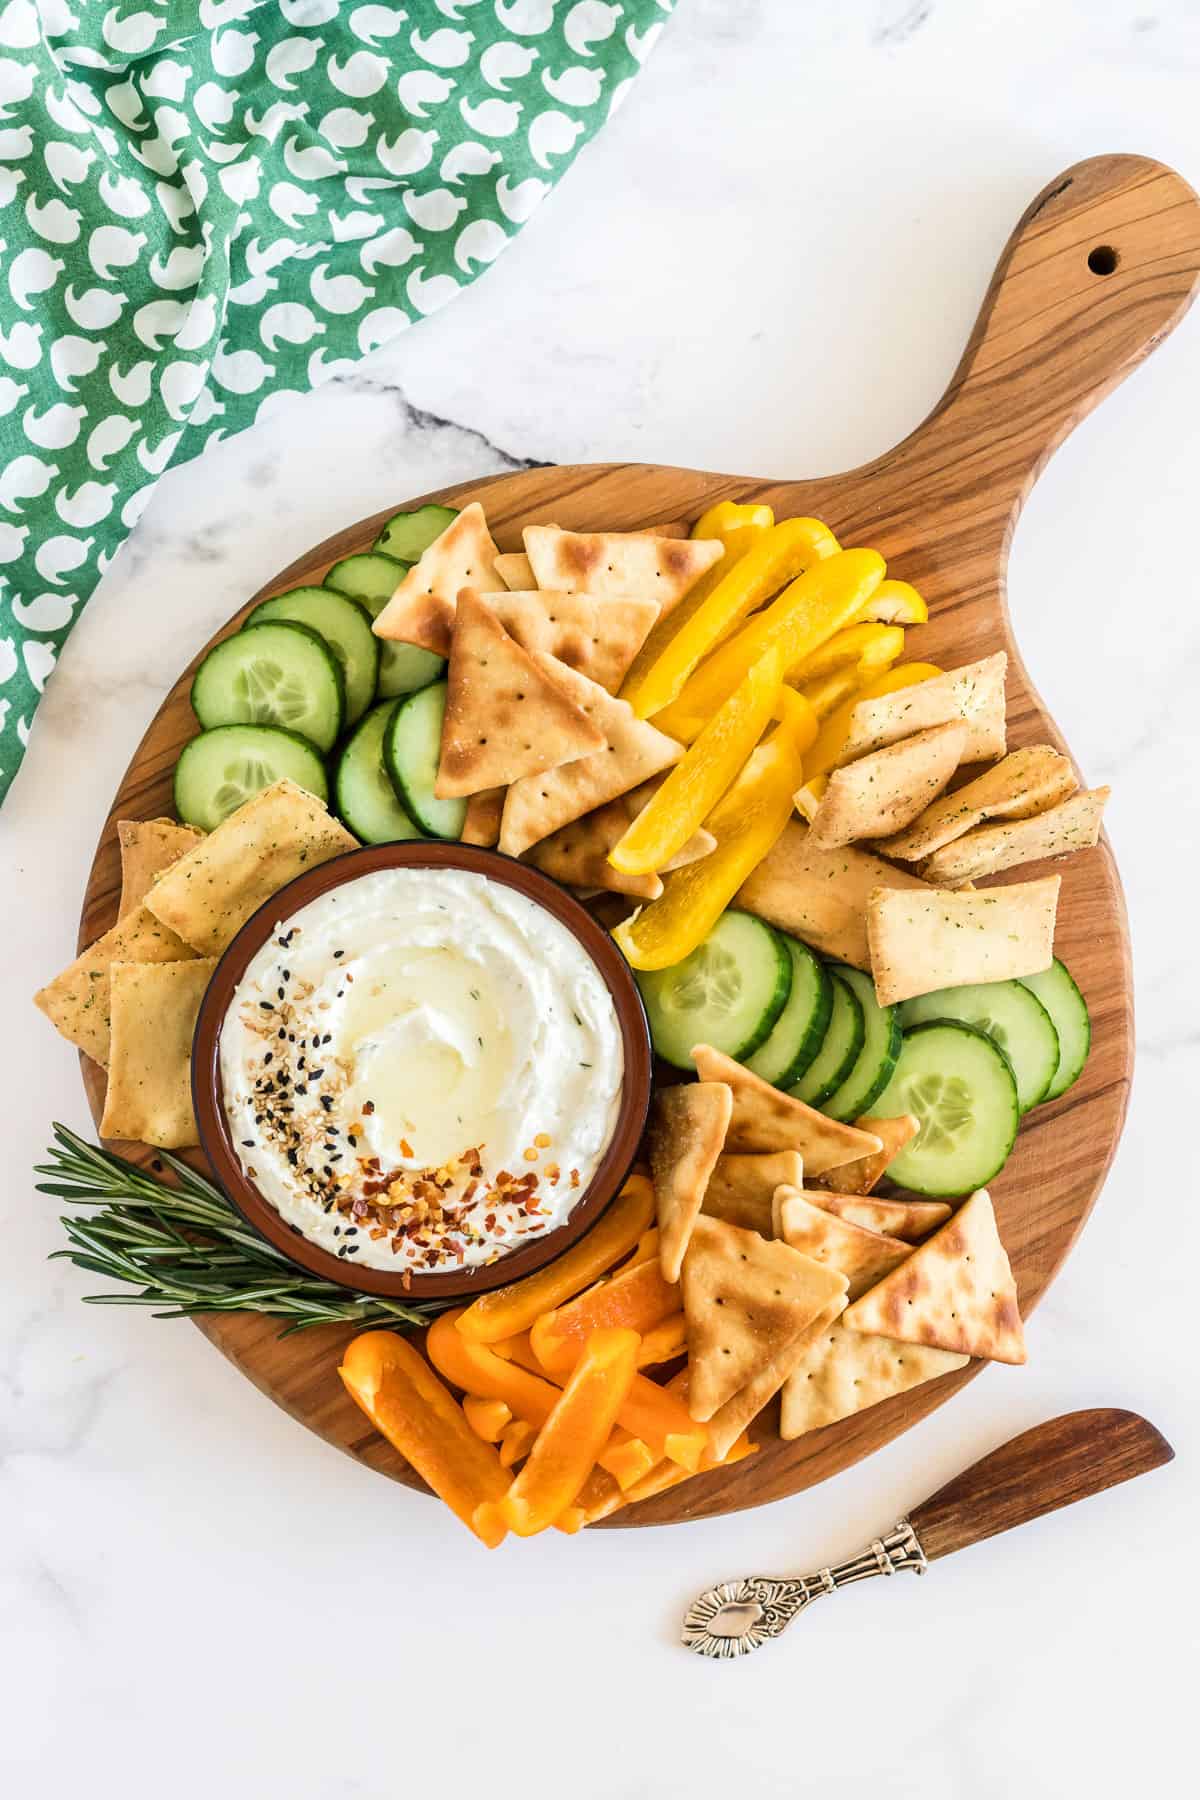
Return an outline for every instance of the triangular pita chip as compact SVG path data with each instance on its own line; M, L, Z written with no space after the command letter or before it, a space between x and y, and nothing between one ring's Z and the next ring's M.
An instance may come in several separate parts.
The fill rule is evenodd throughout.
M460 841L471 845L493 847L498 841L506 788L497 787L482 790L469 796Z
M615 692L659 613L655 601L636 598L602 598L584 594L535 591L496 595L489 600L505 628L527 651L550 656L597 683L611 692Z
M961 760L967 762L990 760L1004 755L1006 747L1005 679L1007 663L1006 652L999 653L883 696L862 700L854 707L846 740L838 760L842 765L929 727L960 719L967 721L968 735Z
M118 918L123 918L140 903L159 874L200 842L205 833L164 818L143 821L119 821L117 827L121 861L122 881Z
M883 1176L889 1164L918 1133L921 1123L915 1115L906 1114L891 1118L861 1117L855 1121L857 1128L875 1134L881 1141L882 1147L879 1152L828 1171L823 1178L825 1184L837 1192L852 1195L869 1195Z
M821 1341L847 1304L844 1294L831 1301L792 1342L769 1359L708 1421L709 1457L720 1459L787 1381L789 1377Z
M652 598L664 614L679 602L697 579L725 553L721 541L659 537L648 533L574 533L552 526L526 526L522 536L538 588L603 595Z
M791 1440L856 1413L925 1382L964 1366L969 1360L967 1355L849 1330L839 1319L817 1336L795 1366L782 1392L780 1438Z
M876 996L882 1006L948 987L1010 979L1042 972L1051 965L1057 903L1062 878L1057 876L964 894L931 888L919 893L879 887L868 904L868 937Z
M111 969L116 962L163 963L192 959L193 952L188 943L157 919L143 903L125 916L34 997L36 1004L60 1033L101 1066L107 1066L110 1053L111 1004Z
M700 1211L708 1181L723 1145L732 1107L730 1091L723 1083L695 1082L664 1088L656 1095L650 1121L648 1145L658 1224L660 1267L666 1282L677 1283L695 1220Z
M603 733L575 703L545 663L538 663L510 637L485 599L468 587L460 594L447 677L448 684L435 793L439 798L461 797L543 772L604 747Z
M950 1217L953 1209L944 1202L882 1199L875 1196L836 1192L810 1187L804 1190L805 1196L811 1203L840 1218L869 1230L910 1243L918 1242ZM830 1180L833 1171L823 1179Z
M1015 1285L987 1189L980 1189L964 1202L950 1221L910 1255L905 1262L851 1306L844 1317L848 1328L1018 1365L1026 1361L1026 1350Z
M935 883L956 889L979 878L1031 861L1062 856L1080 849L1093 847L1098 841L1103 812L1110 793L1108 786L1074 795L1048 811L1026 819L986 825L963 836L934 853L923 866L924 877Z
M601 736L602 748L553 768L548 773L514 782L506 798L499 848L515 857L557 829L634 788L677 761L683 756L683 746L635 716L629 705L550 658L540 657L534 659L562 688Z
M493 568L504 588L510 591L526 591L536 588L536 582L531 565L523 552L498 554L494 560Z
M612 891L647 900L658 898L664 888L659 874L626 875L614 868L608 855L659 784L653 780L580 817L531 847L524 858L563 883L588 891ZM712 852L717 839L701 826L664 869L679 868Z
M1041 814L1070 796L1078 786L1070 761L1049 745L1038 745L1015 750L977 777L935 801L907 829L877 846L884 854L906 861L919 861L988 820L1021 819Z
M776 844L743 885L733 903L790 933L824 954L866 971L871 969L866 920L870 894L881 885L921 892L927 884L856 846L828 851L813 843L810 829L798 821L789 822Z
M882 1147L879 1137L834 1120L777 1089L745 1067L707 1045L694 1046L693 1056L700 1080L728 1082L733 1092L733 1115L725 1146L731 1151L754 1152L793 1149L801 1154L808 1177L822 1175L829 1169L879 1151Z
M754 1154L732 1153L720 1155L710 1178L702 1209L706 1214L742 1228L756 1231L764 1237L773 1235L772 1198L778 1187L800 1188L803 1181L803 1159L796 1150Z
M111 971L111 1045L105 1106L100 1128L101 1137L141 1141L159 1148L178 1149L199 1143L191 1092L191 1047L199 1005L218 962L212 958L162 963L115 962Z
M832 1270L782 1244L701 1215L695 1220L680 1279L688 1328L689 1365L689 1409L695 1419L705 1422L800 1334L822 1310L845 1293L846 1281Z
M967 725L960 718L919 732L831 772L824 794L811 818L812 841L827 850L849 844L857 840L885 837L910 823L945 789L961 760L967 737Z
M793 1189L780 1189L777 1194L779 1225L778 1235L793 1248L832 1267L848 1279L848 1299L853 1301L912 1254L911 1245L863 1228L818 1207L803 1194Z
M464 507L403 578L373 624L374 634L382 638L417 644L440 655L449 655L458 592L467 585L479 592L503 591L504 583L494 571L497 549L488 531L483 509L477 502Z

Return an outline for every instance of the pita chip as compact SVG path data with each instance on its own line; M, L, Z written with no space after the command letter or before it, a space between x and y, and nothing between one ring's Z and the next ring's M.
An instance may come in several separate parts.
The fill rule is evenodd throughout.
M943 1202L882 1199L873 1196L828 1191L822 1188L807 1188L804 1195L812 1204L864 1229L912 1243L918 1242L950 1217L953 1208Z
M407 573L372 625L377 637L417 644L445 657L449 654L453 632L457 595L467 585L479 592L505 591L503 581L493 570L498 551L488 531L483 508L475 502L462 509Z
M161 1148L178 1149L199 1143L191 1094L191 1047L199 1006L217 964L216 959L192 959L183 961L155 963L115 962L111 972L111 1045L105 1108L99 1129L102 1137L136 1140Z
M798 820L790 822L770 852L743 884L733 904L796 936L825 955L868 972L871 967L867 929L867 908L871 893L881 885L921 893L927 884L865 851L851 846L830 851L813 842L811 830Z
M732 1109L730 1090L722 1083L696 1082L662 1089L655 1098L649 1129L649 1157L657 1211L660 1265L665 1281L678 1283L684 1256L714 1166L720 1154Z
M285 778L254 795L157 879L144 902L158 920L201 955L219 956L253 912L298 875L358 846L355 840L316 797Z
M849 844L858 839L886 837L911 823L946 788L962 757L967 737L967 723L959 719L918 732L832 772L811 820L812 841L826 850Z
M447 675L447 693L435 794L440 798L462 797L543 772L604 747L603 733L573 701L546 664L537 662L507 633L485 598L468 587L460 593Z
M697 1045L692 1055L701 1081L726 1081L733 1092L733 1113L726 1141L727 1149L734 1152L757 1152L790 1149L800 1153L809 1176L822 1175L829 1169L880 1151L883 1145L876 1135L836 1121L777 1089L745 1067L707 1045Z
M784 1386L781 1406L780 1437L787 1441L847 1417L941 1375L963 1367L970 1359L964 1354L849 1330L838 1320L816 1336Z
M935 852L922 867L926 879L955 889L973 880L1031 861L1057 857L1097 844L1109 787L1077 793L1051 809L1030 818L984 826L970 832Z
M848 1279L847 1299L853 1301L912 1254L912 1246L900 1240L887 1237L849 1222L812 1204L804 1194L792 1189L780 1189L777 1194L780 1237L793 1248L833 1268Z
M535 657L538 666L559 683L599 737L601 747L539 775L513 782L506 799L500 837L500 849L515 857L556 830L633 789L679 760L684 754L682 746L646 722L637 719L628 703L615 698L595 683L547 657Z
M768 1402L781 1390L791 1374L814 1351L846 1306L845 1296L841 1296L829 1303L793 1342L768 1360L752 1378L708 1420L709 1456L722 1458Z
M493 596L489 602L509 634L528 651L550 656L615 693L659 613L653 600L633 598L600 598L584 594L534 591Z
M1027 1361L1015 1284L987 1190L981 1188L962 1204L951 1220L910 1254L906 1261L849 1307L844 1319L848 1329L888 1336L957 1353L1016 1364Z
M498 842L500 826L506 789L502 786L483 790L471 795L468 799L460 841L473 845L492 847Z
M193 950L141 903L85 951L70 966L33 997L36 1005L63 1036L103 1067L108 1065L110 1052L111 1009L111 969L118 962L165 963L192 959Z
M1008 656L1000 652L984 659L877 698L861 700L854 708L839 763L843 765L925 729L957 719L964 720L969 728L961 760L968 763L1002 757L1006 748L1005 678Z
M554 526L535 525L524 528L523 540L538 588L603 596L628 596L653 599L663 615L672 609L701 575L724 555L724 545L718 540L699 540L662 537L647 533L573 533Z
M144 821L119 821L117 827L121 861L122 881L118 918L122 918L138 906L159 874L202 840L205 833L165 818Z
M883 841L878 847L885 855L905 861L919 861L988 820L1024 819L1043 813L1074 793L1078 784L1069 760L1049 745L1039 745L1015 750L977 777L933 802L907 829Z
M1061 877L1055 876L1031 882L965 893L930 888L919 894L888 888L876 889L868 905L868 937L876 995L881 1006L947 987L1009 979L1045 971L1052 962L1055 920Z
M781 1244L700 1214L695 1221L681 1276L683 1307L687 1320L689 1359L689 1410L697 1421L706 1421L780 1352L793 1343L816 1316L845 1293L846 1280L831 1269Z
M515 553L499 553L494 560L493 568L504 588L510 591L528 591L536 588L537 584L529 560L522 551Z
M863 1117L855 1121L858 1128L872 1133L881 1139L882 1147L878 1153L829 1171L824 1178L827 1185L838 1192L856 1195L869 1195L884 1174L889 1164L917 1134L920 1128L919 1120L914 1115L902 1115L892 1118Z
M625 875L609 862L609 852L625 833L631 820L640 812L659 783L654 780L586 814L535 844L525 853L525 859L563 883L585 890L612 891L647 900L658 898L664 889L659 874ZM717 842L713 834L701 826L664 869L678 868L709 854Z
M705 1194L702 1210L708 1215L767 1237L774 1235L772 1197L779 1187L800 1188L803 1181L803 1159L795 1150L755 1154L726 1153L718 1157Z

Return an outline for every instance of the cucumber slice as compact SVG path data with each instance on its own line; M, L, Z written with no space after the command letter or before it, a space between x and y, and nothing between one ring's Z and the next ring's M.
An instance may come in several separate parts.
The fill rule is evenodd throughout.
M1060 1050L1057 1032L1045 1006L1021 982L1005 980L990 983L972 984L930 992L904 1002L900 1010L903 1029L937 1018L959 1020L983 1030L1009 1058L1017 1084L1019 1105L1023 1114L1043 1099L1057 1071Z
M203 729L236 724L270 725L301 734L323 753L330 750L344 726L345 698L341 667L325 640L311 628L297 622L275 620L246 628L217 645L202 661L191 686L191 703Z
M1080 990L1064 964L1056 958L1049 969L1038 974L1021 978L1021 982L1045 1007L1054 1025L1059 1041L1059 1059L1055 1074L1041 1098L1045 1102L1058 1098L1070 1088L1081 1073L1090 1050L1091 1024L1088 1008Z
M351 832L364 843L372 844L416 838L421 835L401 804L383 762L383 737L398 702L388 700L374 706L347 741L338 760L334 783L335 808Z
M865 1024L862 1006L854 989L843 979L840 969L830 969L831 989L831 1011L829 1025L816 1055L799 1081L789 1089L790 1093L811 1106L817 1107L840 1087L858 1058L865 1037Z
M265 601L253 610L242 628L253 627L271 619L301 623L320 634L342 667L346 701L346 726L353 726L364 713L375 696L379 664L379 643L371 629L371 616L360 602L344 594L322 587L299 587Z
M871 1108L877 1117L913 1114L922 1122L917 1136L892 1160L888 1177L909 1191L935 1197L966 1195L987 1184L1003 1167L1015 1140L1020 1118L1016 1079L1005 1055L989 1036L972 1025L957 1021L933 1020L905 1032L899 1059L887 1087Z
M851 1122L869 1112L890 1079L901 1050L901 1027L896 1006L881 1007L876 1000L874 986L870 977L858 969L841 964L836 972L854 991L862 1009L864 1022L864 1038L858 1057L843 1081L821 1104L821 1110L839 1120Z
M457 516L457 510L434 504L430 504L415 510L397 513L387 523L374 544L375 550L409 563L415 562Z
M705 1043L742 1062L767 1041L788 1000L792 978L792 961L783 937L752 914L732 910L725 912L703 942L679 963L657 971L634 971L649 1019L653 1045L658 1054L678 1068L694 1071L693 1046Z
M373 620L383 610L403 576L408 572L409 565L384 554L373 552L347 558L330 569L325 579L326 586L345 593L365 605ZM380 651L377 691L380 698L387 698L418 690L440 677L445 668L445 659L422 647L376 638Z
M437 682L399 701L383 734L383 761L402 805L420 831L441 839L459 839L468 807L466 799L438 799L434 794L447 689L445 682Z
M786 934L777 933L782 937L792 963L791 985L787 1001L769 1036L753 1055L743 1059L751 1070L778 1087L789 1088L796 1082L813 1061L826 1035L832 1008L832 982L824 964L809 947Z
M174 779L174 804L180 820L208 832L255 794L285 776L326 803L329 797L324 763L310 742L294 733L275 727L233 724L204 731L186 745L177 762Z

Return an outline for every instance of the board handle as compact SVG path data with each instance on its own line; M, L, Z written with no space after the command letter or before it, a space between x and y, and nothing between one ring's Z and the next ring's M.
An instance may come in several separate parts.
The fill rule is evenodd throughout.
M988 493L996 531L1004 542L1039 471L1070 430L1175 327L1200 288L1200 199L1184 179L1161 163L1134 155L1104 155L1077 164L1046 185L1019 222L1000 259L966 350L942 400L918 430L880 461L889 477L904 489L909 507L920 512L922 487L929 486L923 527L928 530L930 512L944 516L973 500L976 527L980 493Z

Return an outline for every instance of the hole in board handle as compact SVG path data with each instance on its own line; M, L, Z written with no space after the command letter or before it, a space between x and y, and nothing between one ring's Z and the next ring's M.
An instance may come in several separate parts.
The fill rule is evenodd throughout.
M1087 263L1091 273L1100 276L1112 275L1118 268L1120 259L1119 252L1113 245L1102 244L1094 247L1088 254Z

